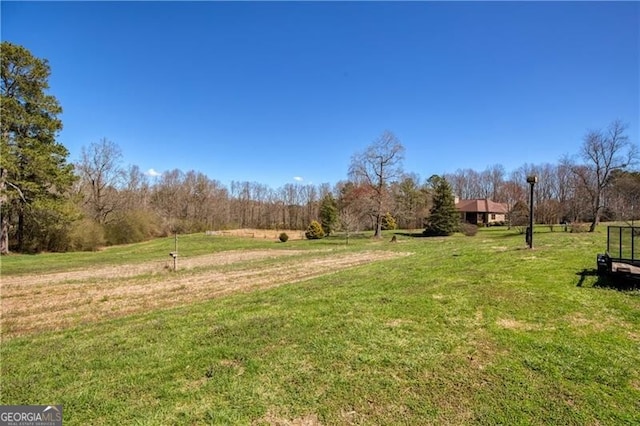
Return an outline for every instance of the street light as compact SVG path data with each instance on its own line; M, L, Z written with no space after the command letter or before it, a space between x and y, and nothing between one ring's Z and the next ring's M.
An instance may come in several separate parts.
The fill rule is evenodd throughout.
M529 226L527 230L527 242L531 250L533 247L533 214L534 210L533 206L534 202L534 186L538 181L538 177L535 175L527 176L526 180L530 185L530 203L529 222Z

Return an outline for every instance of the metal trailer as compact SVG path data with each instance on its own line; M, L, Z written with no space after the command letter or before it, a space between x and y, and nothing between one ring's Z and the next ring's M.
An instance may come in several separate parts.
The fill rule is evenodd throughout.
M606 253L597 255L597 269L599 275L607 275L617 277L636 279L640 279L640 227L632 226L607 226L607 248Z

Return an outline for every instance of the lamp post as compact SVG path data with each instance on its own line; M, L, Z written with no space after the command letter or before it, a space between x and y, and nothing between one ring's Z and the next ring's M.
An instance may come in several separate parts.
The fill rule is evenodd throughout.
M533 221L534 207L534 186L538 181L538 177L535 175L527 176L526 180L530 185L530 203L529 222L529 226L527 232L527 242L530 249L533 249L533 227L534 219Z

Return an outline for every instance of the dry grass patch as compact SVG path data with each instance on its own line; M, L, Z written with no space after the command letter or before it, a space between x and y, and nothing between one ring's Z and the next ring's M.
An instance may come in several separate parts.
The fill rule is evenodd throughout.
M615 318L606 313L602 312L597 317L589 318L581 313L575 313L565 317L565 321L569 323L573 328L587 333L590 332L604 332L608 330L625 330L628 338L635 341L640 341L640 335L633 325L621 319Z
M270 412L264 415L264 416L253 423L253 425L286 426L321 426L322 424L319 419L317 415L313 414L309 414L302 417L293 419L291 420L282 418Z
M57 283L65 281L80 281L87 280L135 277L140 275L157 274L166 272L166 266L173 265L173 261L167 260L134 264L127 264L46 274L32 275L24 275L12 277L3 277L2 284L3 297L6 297L6 292L17 286ZM224 265L247 261L298 255L310 252L302 250L234 250L214 254L190 257L178 257L178 264L180 271L215 265Z
M408 324L413 324L414 322L410 320L402 319L395 319L388 321L385 325L389 327L393 328Z
M243 229L229 230L212 232L211 235L230 236L237 237L252 238L274 240L274 241L279 240L279 235L284 232L289 236L289 240L300 240L305 239L305 232L300 230L274 230L252 229L245 228Z
M539 325L513 319L500 319L496 321L497 325L504 328L512 330L516 330L531 331L540 330L541 328Z
M111 268L48 275L44 278L36 276L15 278L2 283L3 302L1 307L3 336L8 337L47 330L61 329L99 320L203 301L230 293L262 289L305 280L376 261L396 258L408 254L382 251L372 251L353 253L343 253L311 259L283 259L298 252L288 251L265 251L225 253L194 259L193 265L232 263L252 259L283 256L282 264L253 265L249 264L245 268L229 271L194 270L187 275L178 273L142 278L127 274L123 277ZM110 275L117 276L117 280L86 283L80 280ZM148 266L141 265L138 271L147 271Z

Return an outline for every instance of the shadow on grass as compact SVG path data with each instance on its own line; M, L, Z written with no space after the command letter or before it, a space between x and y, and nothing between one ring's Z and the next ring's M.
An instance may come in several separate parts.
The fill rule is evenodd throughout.
M509 238L513 238L517 237L522 239L525 240L525 232L520 232L514 229L513 229L503 234L498 236L498 238L505 238L503 239ZM535 237L536 233L534 233L534 239L535 241Z
M413 238L445 238L455 234L447 235L441 235L425 234L421 231L417 231L419 232L394 232L395 235L408 237Z
M593 287L600 288L606 288L624 291L640 289L640 279L621 275L599 275L597 269L585 269L580 272L576 273L580 278L577 284L577 287L582 287L587 277L597 277L596 281L594 282Z
M333 234L329 236L325 237L321 239L323 244L330 245L347 245L347 239L345 235L340 233L338 234ZM368 235L364 233L357 233L353 234L349 234L348 241L352 242L364 240L371 240L373 239L372 235Z
M431 237L420 232L394 232L395 235L403 236L407 237L416 238L426 238Z

